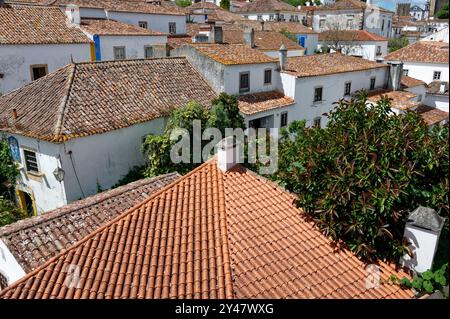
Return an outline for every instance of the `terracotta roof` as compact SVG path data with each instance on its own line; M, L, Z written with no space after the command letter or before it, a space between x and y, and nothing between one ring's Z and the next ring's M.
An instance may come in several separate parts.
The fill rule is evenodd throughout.
M440 95L449 95L449 84L448 82L440 81L434 81L427 85L427 94ZM439 90L441 90L441 84L445 84L445 88L443 93Z
M436 63L441 64L448 64L449 47L448 43L439 42L435 41L417 41L405 47L388 54L385 58L386 61L393 60L397 60L409 62Z
M342 30L340 31L325 31L319 34L319 41L348 41L388 41L388 39L382 36L375 34L369 32L365 30Z
M383 90L377 90L370 92L367 100L374 103L378 102L382 97L388 97L391 101L391 108L402 110L409 110L417 107L421 104L413 99L417 97L415 93L404 91L390 91L381 89Z
M433 125L439 123L443 121L447 121L448 122L449 117L449 113L439 109L424 105L420 105L416 110L420 115L424 122L428 125Z
M292 98L288 97L281 93L276 91L269 92L265 92L249 94L242 95L238 96L239 104L239 108L242 113L246 115L249 115L274 109L284 107L295 104L295 102Z
M294 205L295 197L272 183L238 165L226 173L220 172L214 159L202 165L94 232L1 292L0 298L66 298L70 299L89 298L206 298L413 298L411 290L402 290L399 286L386 283L386 279L393 273L400 277L406 274L383 262L378 263L381 278L379 288L366 288L367 273L364 269L366 265L346 249L338 250L312 223L305 220L300 209ZM75 285L65 285L68 265L79 266L80 281Z
M39 216L26 219L0 228L0 238L8 248L25 272L29 272L44 264L48 260L99 228L125 211L149 197L158 190L181 177L177 172L156 177L143 179L111 190L106 191L72 203Z
M288 63L287 70L283 72L300 77L307 77L332 74L359 71L380 68L387 68L388 66L384 64L378 63L357 57L349 56L338 53L333 53L329 54L320 54L288 58Z
M201 53L218 62L222 64L229 65L254 64L263 63L269 63L277 61L263 53L258 50L250 48L246 45L240 44L219 44L195 43L190 45Z
M289 50L305 50L300 45L278 32L274 31L255 31L254 33L255 49L266 51L278 51L283 44ZM224 42L231 44L244 44L244 31L239 28L224 28L223 33Z
M141 36L164 35L164 33L148 29L143 28L118 21L106 19L82 19L80 25L81 28L87 32L93 35L95 34L100 35L119 35L134 36L132 35Z
M210 101L217 96L212 89L185 58L163 58L155 59L78 63L69 65L35 81L0 98L0 129L10 132L58 143L79 137L102 133L144 122L166 115L174 108L195 100L206 107L210 106ZM12 119L12 109L16 109L18 116L17 120Z
M170 49L175 49L180 47L186 44L191 44L192 42L192 36L188 35L169 35L167 39L167 43L168 43Z
M298 12L299 10L295 7L283 1L279 0L254 0L236 10L236 12L240 13L253 12L274 12L278 11L285 12Z
M407 76L403 75L401 79L401 84L402 88L409 88L418 86L422 85L426 86L426 84L424 81Z
M223 9L213 3L204 1L206 2L200 2L194 3L190 6L186 8L189 14L193 14L197 13L198 14L204 11L204 13L208 14L208 20L211 20L213 14L214 16L214 20L219 20L227 22L232 22L246 19L239 15Z
M16 45L21 44L59 44L82 43L90 43L89 39L77 28L73 27L69 27L64 13L58 7L43 7L33 6L11 5L0 5L0 44Z
M288 31L294 34L319 34L310 28L305 26L300 23L296 22L286 22L264 21L264 30L271 31L275 31L280 32L284 30ZM246 20L244 21L237 21L235 24L253 27L254 30L262 30L262 23L259 21Z
M394 14L395 13L384 8L370 4L368 4L362 1L356 0L339 0L334 3L331 3L326 5L306 7L301 8L310 11L322 11L343 10L347 10L351 9L356 10L378 10L381 12Z

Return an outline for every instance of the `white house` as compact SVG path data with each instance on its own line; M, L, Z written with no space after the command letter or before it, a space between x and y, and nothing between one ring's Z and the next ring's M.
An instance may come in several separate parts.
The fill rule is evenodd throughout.
M141 151L141 145L145 136L151 133L161 134L165 127L165 117L171 109L195 100L207 107L216 94L193 67L183 58L154 59L80 63L71 64L45 76L22 88L0 97L0 130L7 134L13 157L20 165L20 177L16 187L20 205L36 215L96 193L100 189L109 189L134 166L144 164L144 157Z
M427 85L426 96L424 104L438 109L444 111L448 113L449 111L449 83L440 81L434 81Z
M388 38L391 36L392 24L394 13L381 7L370 4L370 1L364 2L357 0L341 0L334 3L321 6L314 6L302 7L301 10L305 12L307 16L307 21L314 31L321 32L327 30L366 30L372 33Z
M8 4L0 5L0 95L7 93L43 76L73 61L78 62L91 60L90 40L78 28L71 26L63 12L58 7L44 7Z
M126 24L122 22L106 19L82 19L79 24L81 30L94 42L95 57L95 61L106 60L133 59L142 58L163 57L167 55L166 49L167 39L167 35L163 33L146 28Z
M357 56L370 60L381 60L388 54L388 39L378 35L369 32L365 30L345 30L341 31L325 31L319 34L319 47L321 48L325 46L329 48L333 51L340 50L342 54Z
M447 27L435 32L434 32L427 36L422 39L422 41L435 41L449 43L449 27Z
M428 84L434 81L440 81L449 82L449 68L448 64L449 44L444 42L430 41L419 41L391 53L385 57L385 61L399 61L403 62L403 70L404 74L423 81Z
M235 10L234 12L249 20L266 21L280 21L301 22L305 14L295 7L290 5L284 1L278 0L255 0L250 2Z
M410 7L410 13L409 11L410 16L417 20L424 20L428 19L429 13L429 5L428 3L422 6L416 4Z

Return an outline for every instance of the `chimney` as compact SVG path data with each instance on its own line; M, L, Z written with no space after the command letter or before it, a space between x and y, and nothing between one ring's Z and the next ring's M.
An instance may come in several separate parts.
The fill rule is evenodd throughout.
M265 23L263 19L261 22L261 31L265 31L264 28L264 23Z
M228 171L230 169L238 163L237 159L238 155L236 144L233 136L229 136L220 141L217 145L218 146L217 155L217 164L220 170L224 172Z
M445 218L441 217L433 209L420 206L409 215L405 227L404 236L410 244L409 249L411 250L412 256L406 255L402 257L401 261L403 265L419 273L421 273L432 268L434 256L438 246L440 234L445 222Z
M71 23L76 25L80 25L81 18L80 17L80 11L78 6L76 5L70 4L66 6L65 13Z
M18 117L17 111L14 107L12 110L12 112L13 120L16 121ZM0 4L1 2L3 0L0 0Z
M284 44L283 43L279 50L279 57L280 71L285 71L287 68L287 50Z
M401 79L403 74L403 63L399 61L392 61L388 62L389 67L388 84L388 89L395 91L399 90L400 88Z
M213 43L223 43L223 30L222 26L212 26L212 29L210 33L210 42Z
M244 43L252 48L256 47L255 46L254 37L254 29L249 27L245 27L244 30Z
M444 94L446 90L446 84L445 82L441 82L440 84L439 91L440 94Z

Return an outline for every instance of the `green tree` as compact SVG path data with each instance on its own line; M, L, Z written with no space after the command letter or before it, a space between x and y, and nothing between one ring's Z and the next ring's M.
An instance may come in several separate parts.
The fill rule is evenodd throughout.
M170 135L173 130L180 129L186 129L191 138L191 151L193 148L193 120L200 120L202 127L202 131L209 127L213 127L217 128L224 134L226 128L245 128L243 116L240 116L238 102L236 97L222 93L219 97L213 100L211 109L207 109L195 101L189 102L186 106L174 109L169 117L167 126L165 132L161 135L155 135L151 134L147 136L142 146L142 150L147 159L147 166L144 172L145 176L154 176L171 172L176 171L183 174L195 168L200 163L193 163L193 153L190 154L191 163L181 163L177 164L173 163L170 157L170 152L176 141L170 141ZM202 141L203 146L210 141Z
M448 19L449 17L449 5L447 2L437 13L437 17L440 19Z
M225 10L230 10L230 0L221 0L220 3L220 7Z
M366 103L367 96L366 92L361 92L351 102L341 101L337 104L336 109L329 114L329 121L326 128L307 128L304 122L294 122L282 134L279 152L279 170L273 177L288 189L298 194L298 206L303 208L306 215L313 220L322 231L337 242L344 241L351 250L361 257L369 260L375 258L387 258L396 260L407 251L403 241L404 222L408 213L420 205L427 206L437 210L443 216L448 218L449 212L448 198L449 174L449 163L448 126L437 126L430 131L418 114L410 112L404 115L393 116L388 98L384 98L376 106L368 107Z
M293 33L292 33L285 28L284 28L279 32L283 35L288 38L292 41L296 43L297 43L297 38L295 34Z
M182 7L187 7L192 5L192 1L190 0L176 0L175 2L177 6Z
M291 5L296 7L300 5L300 6L304 6L308 0L283 0L286 2Z
M409 44L409 40L405 37L403 36L399 38L393 38L389 39L388 44L388 46L389 52L393 52L397 50L407 46Z
M21 210L11 201L3 196L0 196L0 227L5 225L10 224L26 217L26 214Z

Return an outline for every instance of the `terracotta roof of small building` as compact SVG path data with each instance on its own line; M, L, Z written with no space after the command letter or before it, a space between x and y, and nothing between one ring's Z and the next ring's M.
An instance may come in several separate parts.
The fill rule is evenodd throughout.
M167 38L167 42L170 49L175 49L180 47L186 44L191 44L192 42L192 36L188 35L169 35Z
M253 12L274 12L278 11L285 12L298 12L299 10L295 7L283 1L279 0L254 0L236 10L236 12L240 13Z
M401 79L401 84L402 88L409 88L418 86L422 85L426 86L426 83L423 81L409 76L403 75Z
M449 95L449 84L448 82L440 81L433 81L427 85L427 94L440 95ZM444 90L442 93L441 90L441 85L444 85Z
M80 25L81 28L87 32L93 35L105 35L112 36L110 35L139 36L146 36L165 35L164 33L149 29L143 28L118 21L107 19L82 19Z
M413 292L388 283L386 279L393 275L400 278L407 274L381 261L377 262L380 278L379 287L373 288L368 287L366 265L345 248L339 249L310 222L305 219L302 211L295 206L295 197L273 183L238 165L225 173L218 169L214 159L205 163L181 178L155 193L151 197L127 211L7 288L0 292L0 298L40 299L49 298L65 298L69 299L90 298L102 299L106 298L123 299L144 298L148 299L169 298L401 298L413 298ZM67 265L78 267L79 281L72 285L67 285Z
M217 96L210 86L189 62L184 58L161 58L152 59L78 63L69 65L5 95L0 97L0 130L58 143L71 139L111 131L165 116L173 109L194 100L206 107L210 107L210 101ZM13 118L13 109L16 109L17 119Z
M128 209L141 202L163 187L171 183L181 176L177 173L172 173L144 179L91 196L46 213L40 216L28 218L0 228L0 238L8 248L25 272L29 272L44 264L48 260L99 228Z
M344 55L340 53L332 53L330 54L319 54L288 58L288 64L285 72L296 76L297 77L307 77L324 75L367 70L381 68L387 68L387 65L368 60L362 58Z
M448 64L449 48L449 44L441 42L433 41L417 41L405 47L388 54L385 58L386 61L393 60L398 60L408 62L437 63L438 64Z
M264 27L264 30L269 31L275 31L279 32L283 31L287 31L294 34L318 34L318 33L300 23L296 22L268 21L264 21L264 23L261 21L254 21L246 19L245 21L238 21L234 24L247 26L251 27L255 30L259 30L261 31Z
M254 31L254 37L255 45L254 49L257 49L263 51L278 51L283 44L288 50L304 50L304 48L295 42L278 32L274 31ZM224 28L223 33L223 38L224 42L231 44L244 44L244 30L235 27L233 28Z
M211 20L213 14L214 15L214 20L218 20L228 22L232 22L246 19L239 15L229 11L225 10L211 2L206 2L201 1L201 2L194 3L190 6L186 8L188 13L193 14L197 13L198 14L203 11L208 15L208 20Z
M375 34L369 32L365 30L341 30L339 31L324 31L319 34L319 41L366 41L388 41L388 39L382 36Z
M420 104L418 101L412 100L418 96L414 93L406 91L392 91L381 89L370 92L367 100L370 102L376 103L383 97L387 97L391 102L391 108L404 111L405 110L410 110L418 107Z
M66 19L66 15L57 7L47 7L3 4L5 5L0 5L0 45L39 44L61 44L84 43L89 43L90 41L86 35L84 35L82 31L75 27L70 27Z
M381 12L394 14L394 12L381 7L370 4L368 4L365 2L357 0L338 0L336 2L320 6L316 6L302 7L302 10L309 11L322 11L345 10L378 10Z
M446 121L448 122L449 118L449 113L439 109L432 107L424 105L420 105L416 110L416 112L418 112L425 123L430 126L441 122Z
M245 115L249 115L270 110L284 107L295 104L294 99L290 98L279 92L275 91L271 91L269 92L264 92L248 94L238 96L239 106L240 111Z
M272 58L261 52L259 50L253 49L246 45L242 44L224 44L194 43L190 45L201 53L219 63L226 65L256 64L261 63L268 63L275 62L277 59Z

